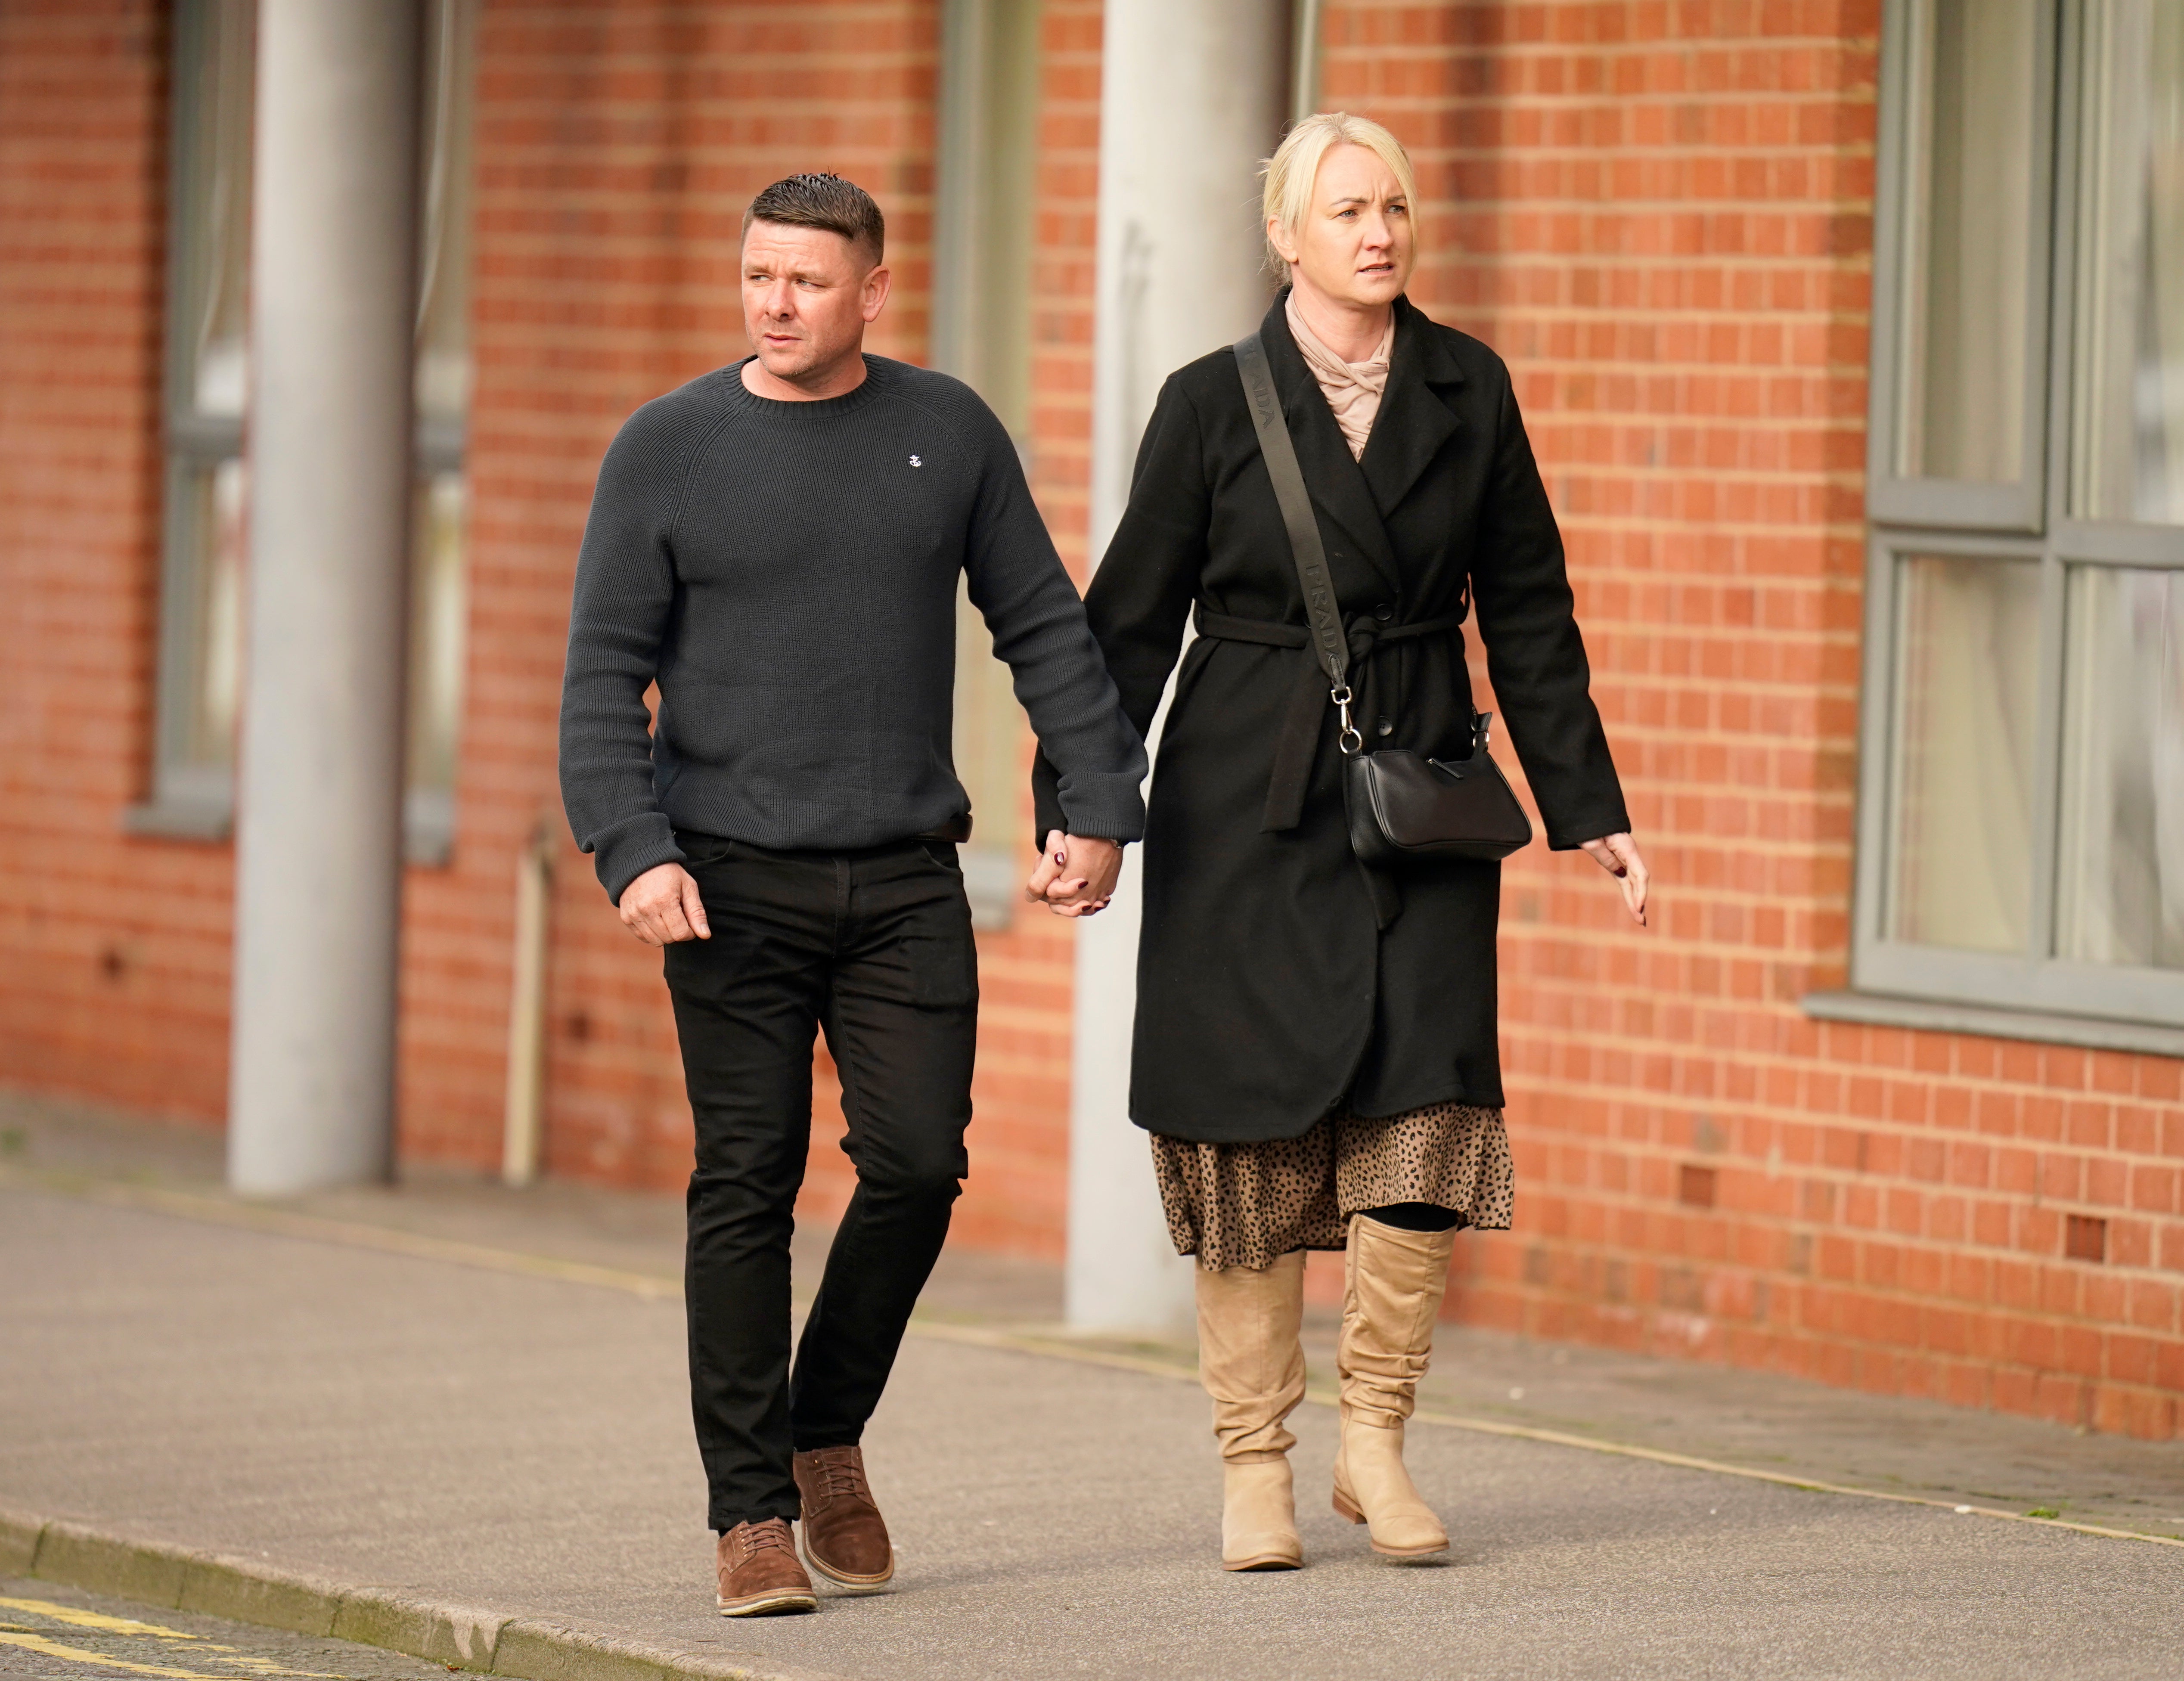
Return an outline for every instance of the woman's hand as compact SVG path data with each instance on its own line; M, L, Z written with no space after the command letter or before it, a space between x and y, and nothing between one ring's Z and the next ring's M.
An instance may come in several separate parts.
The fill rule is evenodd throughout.
M1651 873L1630 834L1620 832L1583 843L1584 850L1620 882L1624 900L1632 916L1642 927L1647 926L1646 915Z
M1095 915L1107 905L1115 889L1122 863L1123 848L1118 842L1096 838L1067 836L1058 831L1049 833L1039 865L1027 884L1025 896L1030 902L1045 904L1052 913L1067 917Z

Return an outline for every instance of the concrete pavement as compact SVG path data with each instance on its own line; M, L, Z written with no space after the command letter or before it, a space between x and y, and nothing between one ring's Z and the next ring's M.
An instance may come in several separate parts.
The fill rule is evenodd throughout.
M1496 1428L1535 1431L1724 1462L1806 1480L2016 1511L2053 1511L2068 1520L2184 1539L2184 1448L2071 1431L2040 1422L1855 1392L1706 1364L1553 1344L1443 1325L1422 1405ZM222 1189L220 1139L198 1129L156 1125L0 1095L0 1179L13 1172L33 1183L131 1190L192 1212L275 1223L292 1214L323 1236L332 1221L356 1238L420 1238L427 1254L470 1251L599 1268L679 1293L682 1217L679 1200L550 1181L516 1193L471 1174L418 1168L398 1188L358 1187L264 1204L239 1202ZM920 1305L927 1321L1051 1339L1062 1310L1059 1269L950 1248L944 1255ZM1193 1348L1070 1339L1072 1353L1106 1351L1187 1372L1195 1360ZM1305 1335L1317 1390L1331 1380L1334 1315L1308 1307ZM832 1231L806 1223L797 1233L798 1280L815 1278ZM1312 1257L1339 1288L1340 1257Z
M515 1203L435 1229L445 1212L496 1198L457 1187L354 1206L309 1210L287 1235L31 1188L19 1169L0 1215L0 1506L262 1562L265 1569L532 1618L722 1665L856 1677L1655 1675L2184 1675L2184 1550L1785 1487L1475 1431L1416 1429L1412 1461L1459 1541L1449 1567L1388 1567L1323 1506L1334 1420L1318 1407L1298 1415L1307 1571L1234 1578L1217 1569L1218 1477L1195 1389L1161 1375L953 1339L1008 1333L994 1305L1022 1309L1050 1286L1026 1271L954 1257L933 1332L912 1338L867 1450L904 1557L895 1594L827 1602L817 1617L733 1623L712 1616L700 1487L682 1393L680 1305L629 1287L672 1224L646 1229L648 1203ZM1528 1372L1578 1424L1688 1412L1678 1428L1782 1466L1808 1438L1819 1459L1944 1472L1927 1483L1993 1482L1986 1500L2052 1478L2184 1514L2177 1450L2043 1433L1967 1455L1992 1421L1956 1413L1956 1461L1900 1426L1925 1415L1768 1380L1707 1410L1682 1400L1715 1372L1620 1371L1607 1356L1454 1339L1442 1367L1482 1405L1513 1371ZM482 1233L602 1269L593 1283L434 1252ZM1159 1368L1175 1351L1089 1350ZM419 1246L404 1254L355 1239L370 1229Z

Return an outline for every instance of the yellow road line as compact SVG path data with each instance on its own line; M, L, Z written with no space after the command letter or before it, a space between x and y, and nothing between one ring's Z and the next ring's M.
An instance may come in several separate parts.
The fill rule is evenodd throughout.
M37 1175L0 1165L0 1185L44 1189L112 1206L148 1210L226 1225L619 1290L654 1300L681 1299L681 1283L664 1276L553 1259L190 1194L77 1177ZM1659 1449L1486 1418L1421 1410L1412 1416L1419 1423L1556 1445L1817 1492L1936 1508L1956 1513L2161 1545L2184 1547L2184 1539L2059 1518L2048 1519L1947 1499L1836 1484L1807 1477L1718 1461ZM1196 1382L1195 1368L1173 1361L1078 1344L1057 1338L921 1316L913 1316L909 1333L922 1338L1050 1357L1174 1380ZM1324 1391L1306 1394L1310 1404L1332 1406L1336 1399Z
M200 1649L220 1655L213 1657L212 1662L259 1675L304 1678L308 1681L343 1681L341 1678L324 1673L298 1670L278 1664L270 1660L230 1647L210 1645Z
M316 1672L296 1670L232 1647L209 1641L203 1635L79 1607L40 1600L0 1596L0 1607L44 1619L114 1634L192 1642L193 1652L205 1655L214 1663L265 1675L304 1678L304 1681L341 1681L339 1678Z
M34 1600L0 1597L0 1607L29 1613L55 1621L114 1634L149 1636L198 1642L202 1636L129 1618L113 1616L86 1609Z
M46 1656L119 1669L142 1675L166 1678L166 1681L229 1681L224 1678L187 1669L139 1663L96 1652L60 1645L42 1635L0 1631L0 1643L22 1648Z

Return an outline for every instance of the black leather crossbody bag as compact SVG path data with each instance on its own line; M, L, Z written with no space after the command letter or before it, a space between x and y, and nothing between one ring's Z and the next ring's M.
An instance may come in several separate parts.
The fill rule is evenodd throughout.
M1350 652L1315 516L1261 340L1256 331L1233 347L1250 409L1287 532L1309 622L1311 646L1330 686L1329 700L1339 710L1348 832L1354 852L1368 866L1384 868L1415 858L1502 859L1530 842L1532 826L1487 749L1492 715L1475 714L1470 757L1441 761L1396 748L1368 753L1351 715Z

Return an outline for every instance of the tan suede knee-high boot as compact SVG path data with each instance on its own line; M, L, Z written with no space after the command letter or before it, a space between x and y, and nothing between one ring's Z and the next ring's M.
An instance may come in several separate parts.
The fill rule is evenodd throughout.
M1301 1543L1295 1526L1292 1476L1286 1454L1295 1440L1283 1422L1304 1396L1306 1373L1300 1339L1304 1256L1301 1251L1284 1256L1262 1270L1195 1271L1201 1382L1212 1399L1213 1423L1223 1462L1223 1565L1231 1571L1296 1568L1303 1563Z
M1373 1550L1395 1558L1420 1558L1446 1550L1446 1530L1418 1495L1403 1463L1404 1423L1413 1410L1417 1383L1425 1373L1453 1248L1454 1231L1435 1233L1407 1231L1360 1216L1351 1219L1346 1255L1346 1289L1337 1362L1340 1389L1340 1445L1334 1470L1334 1505L1337 1513L1368 1526Z

